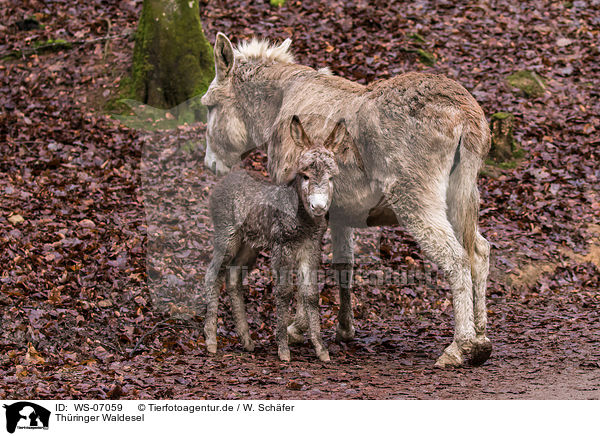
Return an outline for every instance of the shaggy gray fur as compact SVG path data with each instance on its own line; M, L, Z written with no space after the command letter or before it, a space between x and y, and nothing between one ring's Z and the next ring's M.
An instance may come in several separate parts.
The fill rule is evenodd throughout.
M333 188L332 178L339 172L333 153L340 153L339 145L343 140L346 132L343 121L339 122L322 146L314 146L304 131L298 117L293 117L290 127L290 133L300 151L297 161L293 168L293 175L285 185L276 185L256 178L243 170L232 171L215 186L210 197L210 210L214 226L214 254L205 278L205 291L207 306L205 325L205 335L207 348L210 353L216 353L216 326L219 290L224 278L228 279L227 287L238 334L244 347L250 351L255 348L249 333L241 285L241 267L252 266L258 251L267 248L271 249L277 313L276 335L280 360L290 361L287 330L289 308L293 292L293 275L297 275L298 293L298 305L303 307L310 338L320 359L328 362L329 356L320 334L319 295L315 277L320 264L322 238L327 226L326 214L331 203Z
M288 180L299 152L285 128L293 114L300 114L306 130L313 138L324 138L334 121L344 118L361 163L355 158L340 163L340 174L335 183L330 215L334 263L348 280L340 281L340 305L337 333L340 340L352 340L354 333L350 292L352 284L353 244L353 227L400 224L412 234L428 257L438 264L450 282L455 316L454 339L437 361L436 366L459 366L467 359L476 364L484 362L491 354L491 344L486 335L487 312L485 298L489 259L489 245L478 230L479 195L476 181L479 168L490 147L489 127L482 110L472 96L458 83L442 76L418 73L408 73L365 86L294 63L288 52L289 40L277 47L264 43L256 43L234 49L225 35L219 33L215 46L217 77L201 100L209 109L208 120L206 166L224 174L247 150L258 147L267 151L270 176L276 181ZM299 332L304 328L306 315L300 305L290 331Z

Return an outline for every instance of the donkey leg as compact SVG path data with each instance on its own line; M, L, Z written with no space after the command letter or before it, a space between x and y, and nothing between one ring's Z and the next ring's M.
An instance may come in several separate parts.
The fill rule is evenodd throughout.
M294 286L292 280L292 262L295 261L294 256L289 247L284 246L276 243L272 248L271 258L272 260L272 268L274 279L274 288L276 304L276 317L277 321L276 330L276 338L278 346L278 354L281 361L290 361L290 352L288 342L288 334L287 330L291 299L293 295Z
M478 231L479 200L479 193L475 181L480 162L480 158L463 149L461 163L450 176L447 194L447 216L453 227L455 234L468 254L471 264L471 273L473 285L474 318L476 334L476 338L473 340L470 361L474 365L479 365L485 362L491 354L492 346L486 335L487 314L486 303L486 285L489 268L489 244Z
M217 319L219 292L221 286L224 278L224 273L221 267L223 258L222 250L215 249L215 252L206 273L205 278L204 287L206 295L206 311L204 327L205 341L206 346L209 353L216 353L217 349L216 330L217 332Z
M336 341L349 341L353 339L355 335L353 312L351 298L351 293L353 277L354 254L353 251L353 228L336 223L332 221L330 225L333 249L333 267L335 271L335 276L339 287L340 307L338 314L338 325L336 331Z
M276 310L277 322L276 331L276 335L278 346L278 354L281 361L290 361L291 357L288 342L288 334L287 330L290 305L293 292L293 287L291 283L291 279L288 275L290 271L289 269L278 269L277 273L277 283L275 286Z
M329 353L323 341L321 333L321 321L319 307L319 296L318 291L303 296L303 303L306 308L309 320L309 332L311 341L315 349L318 358L322 361L330 361Z
M323 342L321 334L321 322L319 306L319 293L317 279L317 269L320 262L320 240L310 249L306 253L310 259L304 259L299 262L299 284L298 299L303 307L308 317L308 323L309 335L318 357L322 361L329 361L330 359L328 351Z
M477 231L475 246L472 272L473 282L474 306L474 317L476 336L473 345L471 363L475 365L479 365L485 362L491 354L492 350L492 344L486 335L487 323L486 292L486 287L489 270L489 260L490 246L487 240Z
M250 336L246 310L244 301L242 285L242 267L252 263L257 255L254 249L244 246L233 261L229 270L227 288L231 303L232 310L237 332L243 347L250 352L254 350L255 345Z
M471 276L471 267L468 255L456 237L452 227L446 216L444 205L440 203L434 208L435 199L428 199L420 205L416 204L406 195L401 195L401 201L395 201L394 210L399 220L415 238L423 250L444 272L451 285L453 296L453 304L455 316L455 328L454 339L451 345L447 347L436 363L436 367L460 366L470 354L475 334L473 308L473 290Z
M305 307L302 303L302 299L300 293L297 293L296 306L296 311L295 316L293 321L287 328L288 336L290 344L298 344L303 343L305 339L304 334L308 329L309 322Z

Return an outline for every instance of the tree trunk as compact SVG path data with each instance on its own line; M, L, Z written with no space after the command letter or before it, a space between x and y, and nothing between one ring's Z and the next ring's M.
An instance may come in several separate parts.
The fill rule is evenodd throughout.
M199 12L198 0L144 0L136 34L132 71L132 92L137 100L154 107L169 109L205 92L214 76L214 69L212 48L203 33Z
M513 131L514 117L511 113L500 112L492 115L490 124L492 136L491 147L489 155L490 158L497 162L505 162L511 160L515 151L515 142L513 136Z

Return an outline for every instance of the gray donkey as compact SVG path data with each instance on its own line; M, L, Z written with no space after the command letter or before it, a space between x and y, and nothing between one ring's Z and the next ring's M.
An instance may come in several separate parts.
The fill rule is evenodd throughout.
M288 347L287 320L293 289L292 273L298 272L298 306L302 305L308 318L309 335L320 360L329 362L329 354L323 343L320 331L319 292L315 282L309 275L317 273L321 258L321 242L327 227L326 215L331 203L333 191L333 178L339 171L334 155L344 156L350 148L346 140L346 130L343 120L338 122L322 146L315 146L306 134L298 117L294 116L290 124L290 135L300 154L292 167L293 171L285 185L278 185L257 179L242 169L230 173L215 186L209 200L211 214L214 226L214 253L205 277L205 293L207 306L204 330L207 348L212 354L217 351L216 330L219 290L223 280L228 278L227 288L230 298L237 332L246 350L253 351L254 345L249 333L241 283L241 267L252 266L260 249L268 248L272 249L272 267L275 279L277 322L276 334L280 360L290 361L290 352Z
M442 76L418 73L408 73L364 86L333 75L328 72L296 64L289 50L289 39L277 47L261 40L243 43L234 49L225 35L218 33L214 49L217 75L201 101L209 108L205 164L218 173L225 173L249 150L258 147L267 150L269 175L277 182L287 179L299 152L283 127L293 114L301 114L306 131L314 138L325 138L332 121L343 118L362 158L363 172L358 161L341 163L330 212L334 268L350 274L339 274L340 296L337 337L342 340L353 339L354 331L350 293L353 258L353 227L401 224L413 235L423 250L444 272L452 288L455 323L454 339L435 363L438 367L459 366L468 359L473 364L481 364L490 357L492 346L486 335L487 314L485 296L489 262L489 244L478 231L479 194L476 181L479 168L490 147L490 132L483 111L471 95L456 82ZM291 339L300 339L307 328L307 315L299 305L294 322L288 329Z

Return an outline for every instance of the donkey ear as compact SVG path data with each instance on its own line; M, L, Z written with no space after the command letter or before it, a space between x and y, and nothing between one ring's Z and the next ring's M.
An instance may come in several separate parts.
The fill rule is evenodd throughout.
M296 145L301 148L309 148L313 146L312 142L304 130L299 118L296 114L292 118L290 125L290 133L291 137Z
M234 65L234 57L233 48L231 42L223 33L219 32L217 35L214 50L215 66L217 81L220 82L227 78Z
M335 126L328 137L324 142L324 147L330 150L335 154L341 151L341 147L344 145L347 134L347 131L344 119L341 119Z
M336 125L324 143L324 146L330 150L344 162L348 162L350 158L353 154L356 165L364 172L365 170L363 161L359 151L355 143L349 133L346 127L345 120L341 119Z

